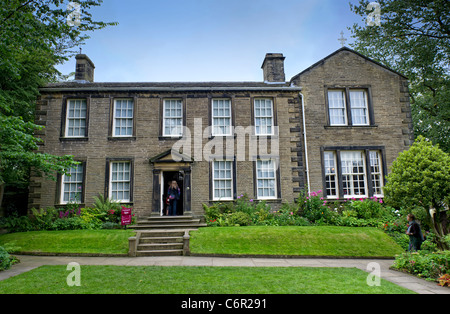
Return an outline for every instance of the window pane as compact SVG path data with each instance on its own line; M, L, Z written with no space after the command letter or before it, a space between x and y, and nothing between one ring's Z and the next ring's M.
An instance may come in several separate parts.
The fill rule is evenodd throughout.
M343 190L344 196L367 196L366 185L366 178L364 158L364 152L360 151L352 151L348 152L341 152L341 164L342 172Z
M62 176L62 186L61 197L62 195L61 203L65 204L71 202L77 202L77 203L81 202L81 198L83 191L82 192L83 186L83 165L78 165L69 169L66 174Z
M369 125L368 114L367 95L366 91L362 90L355 90L350 92L350 101L351 107L352 121L353 125Z
M273 129L273 101L270 99L255 99L254 107L255 117L255 135L272 135Z
M257 185L257 194L258 198L276 198L276 171L275 167L276 163L272 160L257 160L256 163Z
M328 93L329 111L330 125L346 125L346 121L345 96L345 92L342 90L332 91L331 89Z
M324 155L325 178L326 188L325 186L326 191L326 195L329 197L337 197L338 195L337 182L336 170L335 153L333 152L325 152Z
M68 100L67 108L66 129L66 137L86 137L85 131L87 114L87 104L86 100Z
M212 104L212 123L213 121L212 130L212 135L230 135L231 131L231 100L225 99L213 99Z
M383 196L383 179L380 154L378 151L370 151L369 155L370 157L371 176L373 192L373 195L378 196Z
M168 136L182 136L183 132L182 124L183 124L182 104L182 100L164 100L164 118L163 125L164 123L163 131L163 135Z
M121 100L115 100L115 107L114 126L115 124L114 131L114 136L132 136L133 132L133 121L134 101L131 99L125 99Z
M213 188L214 193L213 198L217 200L218 199L224 199L222 198L232 199L233 190L232 187L233 178L232 167L232 161L213 161L213 184L214 190Z
M131 176L131 162L111 162L111 167L110 186L111 190L110 193L111 199L118 201L128 202L130 199L130 190L131 184L130 180Z

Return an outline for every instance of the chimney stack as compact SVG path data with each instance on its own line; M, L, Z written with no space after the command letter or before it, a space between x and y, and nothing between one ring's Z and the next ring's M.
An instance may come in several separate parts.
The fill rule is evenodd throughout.
M264 75L264 82L285 82L285 78L284 63L285 57L280 53L267 53L264 61L262 67Z
M94 82L94 71L95 67L94 63L90 60L88 56L84 54L77 54L75 58L76 58L76 65L75 80L80 81L86 81L91 83Z

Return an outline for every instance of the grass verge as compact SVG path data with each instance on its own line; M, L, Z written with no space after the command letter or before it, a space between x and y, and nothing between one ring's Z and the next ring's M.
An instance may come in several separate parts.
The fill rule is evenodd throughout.
M202 228L191 233L190 249L192 253L205 254L263 255L323 256L364 257L392 257L403 252L400 246L393 241L390 237L380 230L373 228L341 227L330 226L280 227L251 226L247 227L216 227Z
M367 286L367 272L354 268L262 267L164 267L154 266L142 267L120 266L81 266L80 275L80 287L71 287L67 285L66 279L70 272L66 270L66 266L43 266L29 272L0 282L0 294L393 294L414 293L382 279L380 286Z
M24 252L47 253L71 253L110 254L127 254L129 249L128 244L128 238L135 235L135 232L128 230L75 230L71 231L45 231L5 234L0 236L0 245L6 248L13 253Z

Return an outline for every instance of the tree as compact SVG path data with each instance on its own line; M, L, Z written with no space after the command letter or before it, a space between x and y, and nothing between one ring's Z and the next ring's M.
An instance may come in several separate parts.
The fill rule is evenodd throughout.
M36 100L39 95L39 88L44 86L48 83L64 79L63 75L56 70L55 66L66 61L75 54L74 48L83 44L88 39L87 32L97 30L117 23L108 23L93 21L89 8L102 4L102 0L81 0L75 1L80 7L79 23L67 23L68 17L73 15L76 8L64 4L64 0L8 0L1 3L0 10L0 207L5 185L12 185L23 184L28 181L30 169L49 178L54 178L54 172L63 173L75 164L71 156L55 156L37 152L39 140L33 136L35 131L43 128L34 122Z
M402 208L422 207L431 223L431 226L438 239L438 246L442 249L449 249L444 240L444 236L450 232L448 212L448 208L450 201L450 155L440 149L422 136L419 136L409 150L400 153L397 159L393 162L391 173L386 177L387 182L384 188L385 198L386 203L396 208Z
M407 76L410 81L410 91L412 99L412 116L414 124L414 131L416 135L422 135L441 147L445 151L450 153L450 10L450 1L446 0L377 0L381 8L381 17L379 26L360 25L356 24L350 29L356 41L351 45L354 49ZM350 4L351 10L365 19L370 12L366 10L370 1L360 0L358 5Z

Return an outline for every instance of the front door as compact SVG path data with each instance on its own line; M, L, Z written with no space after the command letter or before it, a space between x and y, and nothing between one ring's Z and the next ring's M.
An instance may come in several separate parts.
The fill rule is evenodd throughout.
M167 210L166 199L170 181L176 180L180 189L180 199L177 203L177 215L189 215L192 213L191 204L191 168L193 164L193 159L189 157L172 150L168 150L150 159L150 162L153 166L152 210L151 211L152 215L159 216L167 215Z
M177 206L176 213L177 216L183 215L184 209L183 211L184 199L184 174L179 171L161 171L161 211L160 216L168 216L168 210L169 206L166 201L168 196L168 190L173 181L176 181L180 190L180 198L177 202Z

